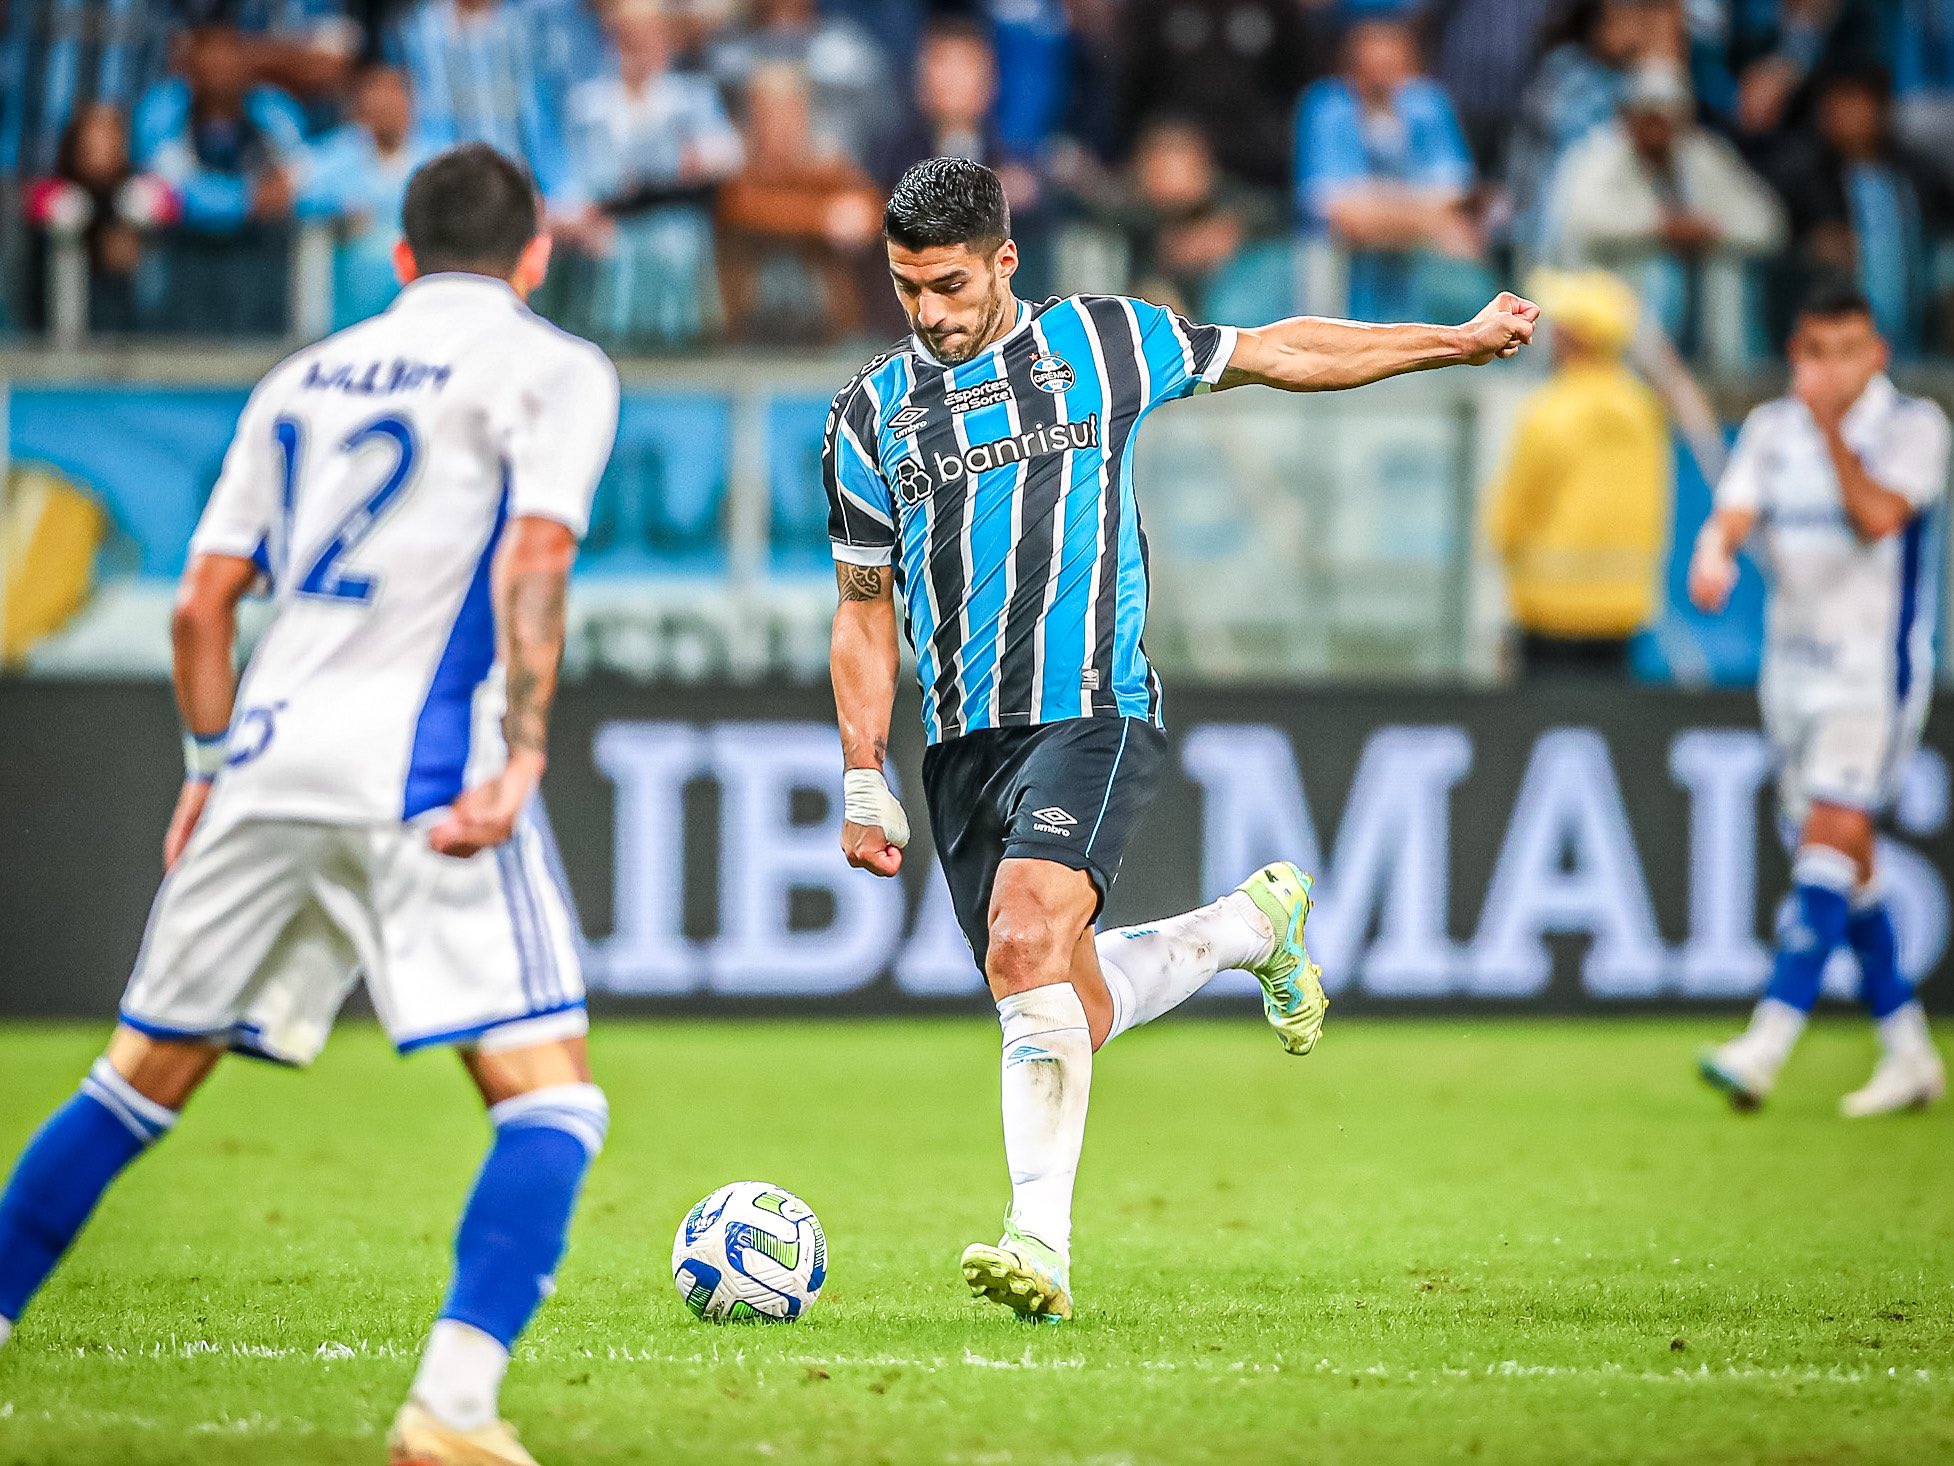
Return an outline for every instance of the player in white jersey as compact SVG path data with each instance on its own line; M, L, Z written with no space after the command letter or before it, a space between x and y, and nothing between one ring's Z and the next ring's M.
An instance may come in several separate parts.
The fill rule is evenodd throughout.
M1816 292L1801 313L1791 341L1792 394L1755 409L1742 431L1694 553L1689 592L1700 609L1720 612L1735 580L1737 547L1755 538L1771 584L1760 694L1765 726L1776 752L1781 803L1788 829L1796 831L1793 890L1781 914L1773 976L1745 1034L1702 1055L1700 1072L1744 1109L1766 1098L1816 1002L1827 960L1849 944L1862 971L1862 995L1878 1026L1883 1055L1870 1081L1840 1102L1846 1116L1871 1115L1931 1103L1945 1092L1944 1070L1911 987L1898 970L1894 934L1875 871L1875 818L1888 806L1923 730L1932 685L1940 504L1948 472L1950 427L1938 405L1901 394L1884 372L1889 356L1863 296L1835 285Z
M119 1170L163 1134L226 1049L302 1066L315 1056L359 974L398 1049L454 1045L488 1106L497 1133L456 1232L454 1279L389 1444L394 1463L530 1463L496 1407L510 1348L549 1289L584 1173L607 1131L608 1109L588 1070L574 920L543 834L525 815L544 769L546 728L562 650L566 581L616 429L618 378L601 351L546 324L523 304L548 264L533 187L523 169L479 144L440 155L414 175L405 198L401 297L387 312L300 352L272 371L252 394L193 542L173 624L176 691L186 727L187 777L166 840L164 877L107 1054L28 1146L0 1199L0 1343ZM240 682L232 672L236 605L263 573L272 583L276 611Z

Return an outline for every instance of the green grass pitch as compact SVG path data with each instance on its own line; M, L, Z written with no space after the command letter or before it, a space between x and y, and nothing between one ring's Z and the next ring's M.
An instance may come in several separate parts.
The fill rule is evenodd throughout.
M1041 1329L967 1302L955 1266L964 1243L994 1236L1005 1191L996 1109L996 1032L976 1022L609 1025L593 1043L615 1118L553 1300L520 1351L504 1401L546 1466L572 1462L1014 1463L1277 1462L1930 1462L1954 1460L1954 1112L1847 1125L1831 1109L1872 1061L1864 1026L1820 1025L1762 1116L1734 1118L1691 1077L1693 1047L1723 1023L1345 1022L1334 1016L1318 1055L1293 1061L1253 1021L1170 1021L1121 1040L1100 1057L1079 1198L1075 1322ZM169 1141L123 1181L0 1359L0 1464L374 1462L443 1280L448 1231L487 1134L464 1080L441 1055L397 1062L373 1030L351 1027L309 1076L232 1063ZM684 1314L666 1269L670 1239L684 1208L721 1181L752 1177L784 1183L816 1206L831 1237L831 1283L812 1316L794 1326L707 1327ZM99 1032L0 1028L0 1155L7 1159L84 1070Z

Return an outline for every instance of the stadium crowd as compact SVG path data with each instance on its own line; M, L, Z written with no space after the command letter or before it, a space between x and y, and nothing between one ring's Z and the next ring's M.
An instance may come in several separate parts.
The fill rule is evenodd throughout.
M936 152L972 156L1004 174L1027 251L1027 291L1127 288L1216 320L1268 319L1304 306L1371 318L1459 316L1536 263L1615 270L1686 352L1731 364L1757 360L1783 335L1789 305L1815 273L1853 272L1903 353L1946 353L1954 335L1954 0L923 0L0 0L0 185L5 188L6 331L31 335L49 320L50 259L79 252L93 329L220 335L283 331L296 238L329 234L334 321L369 315L391 296L390 254L406 175L442 145L482 138L526 160L545 199L559 264L541 308L616 348L671 351L715 340L818 343L893 335L900 325L877 259L881 193L910 161Z

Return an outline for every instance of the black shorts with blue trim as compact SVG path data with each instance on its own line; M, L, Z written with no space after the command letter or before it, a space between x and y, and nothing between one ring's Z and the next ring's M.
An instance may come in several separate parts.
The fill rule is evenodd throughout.
M1088 873L1104 906L1135 824L1154 798L1166 760L1167 740L1161 728L1141 718L1075 718L1036 726L973 731L927 748L923 762L923 782L936 846L960 925L981 968L987 958L989 909L998 866L1006 857L1050 860Z

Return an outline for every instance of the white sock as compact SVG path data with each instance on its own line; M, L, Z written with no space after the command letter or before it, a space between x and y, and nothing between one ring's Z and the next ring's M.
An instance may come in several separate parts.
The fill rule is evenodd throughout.
M1780 1066L1785 1062L1807 1023L1809 1015L1793 1006L1771 998L1765 998L1758 1003L1742 1041L1757 1048L1775 1066Z
M0 1316L0 1347L4 1347L11 1335L14 1326L12 1321Z
M1237 890L1202 908L1150 925L1115 929L1098 935L1095 945L1115 1010L1107 1041L1125 1031L1154 1020L1184 1002L1222 970L1244 966L1267 958L1275 938L1267 918L1247 895Z
M509 1363L509 1352L497 1340L473 1326L449 1319L436 1320L411 1390L411 1396L447 1424L461 1431L475 1430L494 1423L499 1418L499 1390Z
M1058 983L1009 996L997 1003L1002 1027L1002 1112L1006 1156L1013 1188L1011 1224L1068 1257L1074 1184L1082 1146L1091 1084L1092 1046L1085 1009L1070 983Z
M1933 1055L1934 1051L1924 1010L1917 1000L1904 1005L1877 1023L1877 1031L1883 1053L1891 1057L1911 1057L1923 1054Z

